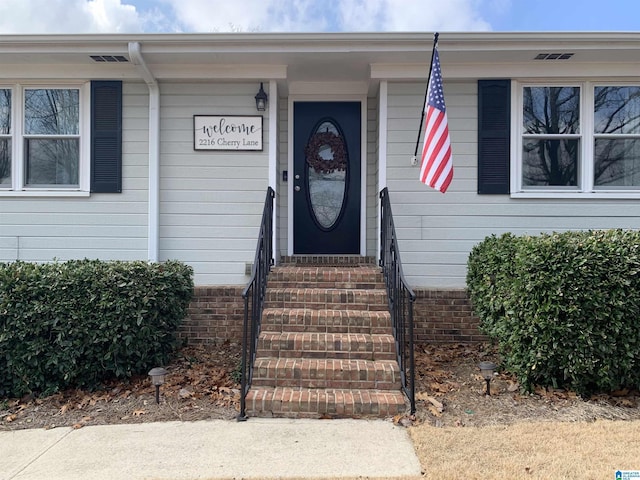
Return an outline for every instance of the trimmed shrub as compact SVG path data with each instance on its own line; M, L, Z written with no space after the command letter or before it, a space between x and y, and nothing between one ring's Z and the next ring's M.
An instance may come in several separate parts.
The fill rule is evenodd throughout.
M509 246L502 245L492 238L471 253L469 261L473 266L467 279L470 295L484 331L497 341L504 358L505 367L517 376L522 385L529 389L534 385L568 388L582 394L598 391L611 391L625 387L640 387L640 330L637 326L640 312L640 232L611 230L606 231L571 232L530 237L501 237Z
M124 378L139 373L145 373L150 367L164 364L177 344L176 331L184 316L193 292L192 268L178 262L150 264L146 262L106 262L94 260L80 260L60 263L39 264L20 262L0 264L0 396L20 396L28 393L47 394L66 387L94 387L108 378Z
M513 276L513 269L517 238L509 232L498 237L494 235L488 237L482 242L473 247L468 259L467 268L467 289L473 305L474 311L481 320L480 328L482 332L493 338L498 334L505 316L505 309L506 299L511 293L510 286Z

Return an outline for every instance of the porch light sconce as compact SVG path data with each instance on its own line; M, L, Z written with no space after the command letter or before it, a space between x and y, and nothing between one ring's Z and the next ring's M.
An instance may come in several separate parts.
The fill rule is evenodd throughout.
M168 372L164 368L160 367L156 367L149 371L148 375L151 377L151 381L155 388L156 403L158 404L160 403L159 396L160 387L165 381L165 377Z
M258 92L255 96L256 106L257 110L261 112L266 110L266 106L268 101L268 97L266 93L263 88L263 82L261 82L259 91Z
M484 361L479 363L478 367L480 368L481 374L486 382L486 395L489 396L491 395L490 390L490 384L492 377L493 379L494 372L497 367L493 362Z

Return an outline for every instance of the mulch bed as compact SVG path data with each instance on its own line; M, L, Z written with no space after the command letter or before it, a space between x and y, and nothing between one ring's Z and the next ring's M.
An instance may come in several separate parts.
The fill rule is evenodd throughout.
M146 376L108 383L98 391L67 390L45 398L0 399L0 430L66 427L80 428L90 425L218 419L234 420L239 412L240 387L236 380L241 351L239 344L229 342L216 346L189 346L178 351L169 366L166 383L161 387L161 403L156 405L154 388ZM435 344L418 346L415 353L417 378L416 382L417 414L412 417L406 415L393 418L400 425L430 424L436 426L476 426L506 424L524 421L592 421L596 419L640 419L639 392L626 390L584 399L572 392L539 388L532 394L522 393L515 379L507 374L499 373L491 383L491 396L485 396L485 383L476 364L484 359L499 363L499 355L487 344Z

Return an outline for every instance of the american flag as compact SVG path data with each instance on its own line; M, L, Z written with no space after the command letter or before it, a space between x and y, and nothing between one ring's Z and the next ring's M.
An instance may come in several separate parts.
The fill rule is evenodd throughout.
M445 193L453 178L453 167L449 131L442 82L440 63L437 48L434 47L433 61L429 80L427 100L424 111L425 121L424 141L421 160L420 181L441 192Z

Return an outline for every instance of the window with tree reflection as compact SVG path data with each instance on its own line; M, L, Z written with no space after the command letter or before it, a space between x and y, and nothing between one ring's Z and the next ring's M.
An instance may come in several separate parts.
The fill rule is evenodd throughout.
M589 81L575 85L535 85L522 87L521 107L520 166L515 170L521 173L518 183L522 191L542 191L546 190L582 192L640 190L640 86L626 85L600 85Z
M79 182L79 91L75 89L26 89L24 111L24 140L25 186L77 186Z
M77 189L80 185L80 151L81 145L80 108L81 88L56 88L31 87L18 84L9 87L0 87L0 190L23 191L31 188L42 189Z
M11 89L0 89L0 189L4 186L11 186L11 168L12 158L11 153L12 149L11 134Z
M594 92L594 184L596 188L601 187L617 188L624 187L640 187L640 87L634 86L596 86Z
M546 186L577 187L580 150L580 87L525 87L523 98L523 115L524 131L522 149L523 180L523 186Z

